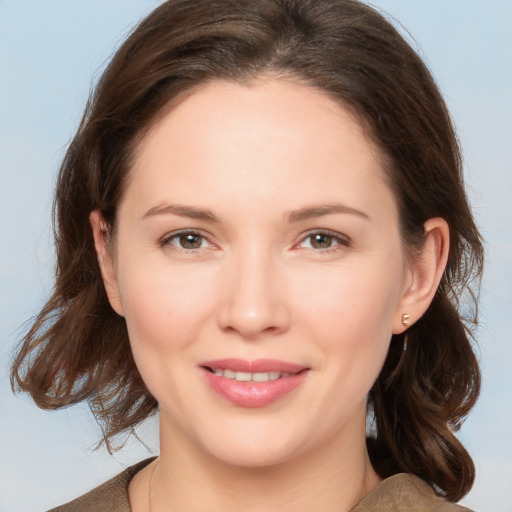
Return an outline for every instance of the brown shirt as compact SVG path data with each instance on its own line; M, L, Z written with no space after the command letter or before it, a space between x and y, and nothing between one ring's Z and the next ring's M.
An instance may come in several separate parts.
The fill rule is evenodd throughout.
M350 512L472 512L466 508L447 501L437 496L429 486L416 476L408 474L401 473L384 480L358 503ZM134 475L154 459L148 459L133 466L86 494L67 504L52 509L47 512L131 512L128 496L128 484Z

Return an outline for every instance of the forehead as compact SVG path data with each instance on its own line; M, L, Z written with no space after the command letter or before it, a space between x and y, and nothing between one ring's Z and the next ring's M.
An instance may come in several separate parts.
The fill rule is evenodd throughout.
M385 179L379 150L366 135L356 117L339 103L317 89L289 81L268 79L246 85L226 82L211 82L189 92L167 109L151 128L137 148L129 189L138 190L139 202L156 201L158 194L164 199L187 200L187 204L201 195L203 201L214 203L244 197L255 201L271 199L278 192L280 202L296 202L340 201L340 195L366 195L365 189L374 180L382 189Z
M263 75L258 78L245 82L234 82L223 80L210 80L183 91L171 100L159 113L145 134L139 147L139 152L156 131L160 131L161 127L181 124L183 128L209 128L211 124L220 121L224 128L244 129L262 127L267 134L274 128L280 131L279 135L292 134L291 125L300 128L310 125L310 133L302 133L310 137L315 130L321 126L323 132L340 130L340 123L346 124L344 139L350 130L357 137L364 138L373 151L376 157L380 158L380 151L376 145L372 143L370 136L365 136L363 124L359 120L359 116L351 108L322 90L293 77L280 77L269 75ZM275 121L282 120L280 125Z

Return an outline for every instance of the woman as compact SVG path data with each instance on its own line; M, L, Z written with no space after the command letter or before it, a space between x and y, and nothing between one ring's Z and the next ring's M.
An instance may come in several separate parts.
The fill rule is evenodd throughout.
M30 393L41 408L57 408L88 399L109 443L158 410L160 414L160 457L135 466L98 489L59 510L245 510L461 510L453 504L469 491L475 475L471 459L453 433L475 403L479 388L479 370L458 305L471 279L481 273L482 247L462 186L460 157L451 122L435 83L417 55L379 14L359 2L343 0L172 1L164 3L142 22L118 51L100 81L61 168L56 193L58 268L55 291L26 337L13 367L13 385ZM375 418L367 439L366 418Z

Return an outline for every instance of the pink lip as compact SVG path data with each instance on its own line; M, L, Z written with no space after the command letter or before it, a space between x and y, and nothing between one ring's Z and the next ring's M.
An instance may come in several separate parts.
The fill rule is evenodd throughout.
M301 385L309 372L307 367L282 361L266 359L260 359L252 361L237 359L221 359L223 360L207 361L200 364L200 370L209 385L215 392L235 405L240 407L253 408L266 406L280 399ZM280 378L276 380L263 382L243 382L216 375L208 369L225 369L236 371L254 373L273 372L290 373L290 376Z
M297 373L307 368L297 364L271 359L258 359L251 361L233 358L228 358L226 359L222 359L202 362L199 366L212 368L213 369L226 369L234 371L248 372L250 373L278 371L284 373Z

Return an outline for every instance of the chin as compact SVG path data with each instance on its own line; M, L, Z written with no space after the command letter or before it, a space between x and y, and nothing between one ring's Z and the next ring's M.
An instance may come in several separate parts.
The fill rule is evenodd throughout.
M240 432L233 432L227 429L223 438L209 439L203 444L203 449L216 459L228 465L244 468L259 468L279 465L299 455L301 443L294 442L292 434L281 431L281 435L276 437L276 430L272 430L265 435L265 432L248 429Z
M212 454L221 462L230 466L249 469L266 468L282 464L294 458L295 453L287 450L282 450L265 447L253 447L250 450L237 448L230 450L215 450L218 452Z

